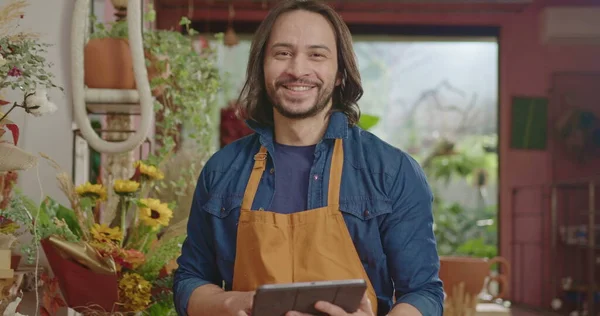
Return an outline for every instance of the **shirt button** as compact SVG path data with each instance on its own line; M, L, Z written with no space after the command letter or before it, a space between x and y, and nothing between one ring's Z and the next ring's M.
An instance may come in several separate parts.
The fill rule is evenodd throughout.
M315 174L313 177L315 181L319 179L319 176Z
M260 207L258 211L264 211L264 208L261 207L261 209Z
M224 212L225 210L225 208L223 206L221 209L221 212Z
M275 172L274 168L271 168L269 172L272 174Z
M368 209L364 211L364 216L369 216L370 213Z

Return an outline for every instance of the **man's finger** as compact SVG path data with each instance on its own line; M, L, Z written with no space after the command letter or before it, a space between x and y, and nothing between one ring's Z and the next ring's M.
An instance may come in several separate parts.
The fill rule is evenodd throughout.
M320 301L315 304L315 308L320 311L325 313L331 316L343 316L348 314L341 308L328 302Z
M248 316L248 314L244 311L240 311L235 315L238 316Z
M312 316L314 315L303 313L302 313L295 311L290 311L286 313L285 316Z
M360 304L359 309L364 312L369 314L372 313L372 307L371 302L366 293L365 294L362 298Z

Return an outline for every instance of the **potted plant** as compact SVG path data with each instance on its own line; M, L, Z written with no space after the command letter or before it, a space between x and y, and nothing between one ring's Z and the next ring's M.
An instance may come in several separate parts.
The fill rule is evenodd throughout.
M136 85L133 70L133 63L128 38L128 30L126 18L126 1L118 0L112 0L113 5L117 11L117 20L107 25L98 21L95 16L89 17L94 28L89 40L84 46L84 82L87 87L101 89L135 89ZM148 65L147 69L150 82L157 77L167 78L170 73L168 63L164 55L152 55L146 49L145 56ZM155 87L152 92L156 97L162 93L162 87ZM162 63L160 67L155 64Z

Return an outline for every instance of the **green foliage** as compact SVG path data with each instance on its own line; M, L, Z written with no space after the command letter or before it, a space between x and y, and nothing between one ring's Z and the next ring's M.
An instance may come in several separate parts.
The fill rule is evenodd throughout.
M152 316L176 316L177 314L174 308L173 303L173 294L171 289L173 288L173 275L166 276L168 277L155 280L155 285L157 289L163 289L153 296L153 300L154 304L147 309L145 313Z
M436 193L433 207L435 226L435 234L440 255L462 255L480 257L494 257L497 253L497 209L495 205L481 208L469 209L457 203L448 203L441 200ZM478 185L485 186L496 179L497 170L496 137L474 136L466 138L454 146L453 153L433 157L427 165L425 171L432 182L442 180L446 185L454 179L464 179L473 185L474 190L478 190ZM437 189L433 187L434 193Z
M165 71L168 65L171 75L166 78L158 76L152 80L151 87L165 87L161 100L155 104L155 111L164 110L164 119L156 125L163 131L161 135L157 135L157 140L163 144L154 156L150 158L149 163L158 165L171 153L175 144L175 140L179 135L178 129L182 124L186 132L186 137L195 143L200 149L209 150L214 147L213 140L216 124L214 117L218 108L216 102L217 93L220 87L220 79L215 52L207 49L200 54L193 50L191 38L178 32L158 30L144 33L144 44L148 53L153 56L157 56L158 61L152 61L152 65L157 67L159 73ZM191 29L187 32L194 33Z
M158 246L147 253L145 262L142 266L138 268L136 272L143 276L147 281L153 282L158 276L161 269L169 262L179 256L182 242L183 243L185 236L176 236L167 240L160 240Z
M48 62L44 56L47 52L47 48L50 44L41 43L37 39L6 36L8 37L0 37L0 54L6 62L0 63L0 90L7 88L14 90L20 90L26 93L32 92L38 88L56 88L63 89L54 83L54 76L50 70L52 64Z
M441 203L437 203L434 210L435 222L435 233L440 255L461 255L481 257L494 257L497 252L497 235L496 206L491 206L484 210L472 210L466 209L460 205L455 203L448 205Z
M192 149L205 154L198 163L181 170L181 176L176 180L168 182L158 182L153 189L157 191L172 190L176 195L183 196L188 186L196 182L199 168L217 148L215 135L218 127L218 112L217 95L222 83L217 63L216 50L204 49L200 55L193 49L192 36L198 33L190 27L191 21L183 16L178 24L184 27L187 35L180 32L167 30L144 30L143 39L147 67L152 67L160 74L169 72L169 76L156 76L150 81L151 89L163 88L163 93L154 103L154 112L162 112L162 119L156 122L156 129L162 131L154 136L159 146L144 162L160 167L173 153L177 142L181 143L185 140L190 140ZM91 17L94 24L94 31L90 38L128 38L127 21L116 21L107 26L96 22L96 17ZM151 5L145 16L145 21L154 22L156 14ZM215 36L221 42L222 33ZM180 134L180 127L183 127L184 135Z
M361 114L358 124L358 126L364 130L368 130L375 126L379 122L380 118L377 116L370 115L366 114Z
M177 138L181 144L186 140L190 141L188 148L205 154L198 163L202 164L216 148L214 135L217 129L216 115L218 110L217 95L220 85L219 69L216 65L216 53L211 50L206 50L200 55L192 49L192 43L189 37L176 32L164 31L146 32L144 41L147 50L152 55L165 58L155 64L160 71L164 70L168 62L171 74L168 78L158 77L151 82L152 87L166 86L161 102L157 102L155 106L156 112L162 110L164 114L163 119L155 125L162 130L161 134L156 135L156 140L162 144L155 153L147 159L150 164L159 165L165 161L173 151ZM187 186L196 182L199 165L194 163L190 167L181 169L180 177L175 180L160 183L154 189L158 191L163 190L170 190L180 196L185 195ZM185 136L179 133L180 126L185 132Z
M93 27L93 31L90 35L90 39L114 38L127 39L128 35L128 29L126 20L122 21L116 21L112 23L107 26L101 22L98 22L97 17L92 15L90 18L90 23Z
M29 264L34 262L37 254L36 249L40 241L52 235L57 235L62 236L68 241L78 241L79 239L69 228L66 220L71 220L71 216L67 213L72 212L53 201L47 200L39 206L29 198L22 194L20 190L16 189L6 210L0 210L0 216L4 216L18 223L20 226L25 228L33 237L30 243L22 245L21 251L26 257ZM33 225L37 219L37 225ZM57 226L57 222L62 224Z
M76 216L73 210L62 205L58 203L53 199L48 196L41 205L41 210L40 217L45 225L49 225L50 221L54 221L54 219L58 219L60 221L64 221L69 229L77 238L77 239L81 238L82 234L81 228L78 223Z

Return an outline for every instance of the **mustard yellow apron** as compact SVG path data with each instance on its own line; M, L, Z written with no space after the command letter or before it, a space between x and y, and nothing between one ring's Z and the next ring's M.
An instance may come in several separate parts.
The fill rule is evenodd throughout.
M267 150L263 146L254 158L255 162L244 194L238 226L236 255L232 287L234 291L254 291L259 285L299 282L308 282L353 279L365 279L368 285L367 294L371 302L374 314L377 315L377 299L374 289L360 260L339 207L340 188L344 158L342 140L336 138L331 167L328 194L328 206L290 214L282 214L269 211L252 211L251 207L263 173L266 167Z

